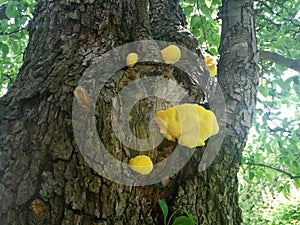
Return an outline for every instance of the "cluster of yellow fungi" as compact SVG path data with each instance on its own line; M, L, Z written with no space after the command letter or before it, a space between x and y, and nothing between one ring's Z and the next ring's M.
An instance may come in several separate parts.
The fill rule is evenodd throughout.
M169 46L161 50L161 54L163 61L167 64L174 64L180 60L181 56L181 52L180 48L175 45L169 45ZM217 63L216 58L208 54L206 55L205 56L205 66L207 70L208 70L211 77L215 77L217 74ZM139 57L137 53L129 53L127 56L126 61L126 65L130 68L134 67L134 66L137 62Z
M173 64L179 61L181 56L181 52L180 48L174 45L171 45L161 50L161 54L162 58L166 64ZM126 63L127 67L132 68L137 63L138 59L139 58L137 53L132 53L134 52L127 54Z
M205 65L207 70L208 70L211 77L215 77L217 74L217 62L215 58L210 55L205 55Z
M167 139L174 142L177 140L179 144L185 146L189 148L193 148L197 146L204 146L207 139L212 136L219 132L219 128L215 114L211 111L206 109L198 104L183 104L177 106L171 107L165 110L157 111L155 119L160 129L160 131L165 137Z
M145 155L139 155L135 157L130 159L129 164L128 164L131 169L136 172L142 175L146 175L150 173L153 169L153 165L152 161L150 157Z
M185 146L189 148L193 148L199 146L204 146L207 139L219 132L219 126L215 114L210 110L208 110L201 106L197 104L184 104L172 107L157 112L155 119L160 129L160 132L164 135L166 139L174 142L178 141L178 144ZM129 167L134 171L143 175L147 175L151 172L153 168L153 164L149 156L139 155L129 160Z
M211 111L197 104L183 104L177 106L171 107L164 110L160 110L156 114L155 120L159 127L160 131L166 139L174 142L178 141L178 144L191 148L199 146L204 146L207 139L219 132L219 128L215 114ZM153 164L151 158L145 155L139 155L130 159L128 166L134 171L142 175L146 175L151 173L153 169ZM173 64L179 61L181 57L181 52L180 48L174 45L171 45L161 50L161 54L163 61L167 64ZM217 73L217 62L215 58L209 55L205 55L205 65L211 77L215 77ZM128 53L126 60L126 65L130 68L134 67L138 60L138 54L134 53ZM84 96L84 92L79 88L75 94L79 102L82 98L82 103L86 104L87 100Z

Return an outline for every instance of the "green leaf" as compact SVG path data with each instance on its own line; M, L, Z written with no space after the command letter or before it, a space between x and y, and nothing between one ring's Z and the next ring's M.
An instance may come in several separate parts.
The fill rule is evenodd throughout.
M0 5L3 4L7 2L7 0L0 0Z
M184 1L191 4L195 4L197 0L186 0Z
M210 8L212 3L212 0L205 0L205 3L208 8Z
M2 56L4 59L7 55L9 51L9 49L8 45L4 43L0 43L0 48L2 52Z
M166 222L168 214L168 207L164 199L158 199L158 202L161 209L163 213L164 217L164 224L166 224Z
M256 174L252 171L249 171L249 179L250 181L253 180L253 179L255 175Z
M9 1L6 7L5 13L8 18L13 18L18 16L19 14L18 9L17 11L18 7L18 3L15 1Z
M194 10L193 6L189 5L183 8L185 14L189 16L193 11Z
M191 19L191 26L196 28L200 28L201 27L201 23L199 15L196 14L192 16Z
M182 210L190 219L194 220L194 219L190 212L184 209Z
M11 42L11 50L16 54L20 54L20 48L21 50L20 42L18 42L14 41L16 42Z
M195 221L189 217L185 216L179 216L181 217L177 217L172 224L173 225L194 225L195 223Z

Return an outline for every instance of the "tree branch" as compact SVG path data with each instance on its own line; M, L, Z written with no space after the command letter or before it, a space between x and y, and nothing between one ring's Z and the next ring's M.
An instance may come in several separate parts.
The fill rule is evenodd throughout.
M4 4L0 6L0 20L6 19L10 19L6 16L5 12L7 4Z
M259 53L260 61L265 60L271 61L275 63L280 65L285 66L294 70L300 73L300 61L298 60L291 59L283 56L279 54L267 51L261 50L259 50Z
M271 169L286 175L291 179L300 179L300 175L297 175L295 176L290 173L287 172L281 169L273 167L274 166L267 165L260 163L249 163L245 162L246 165L255 166L257 166Z
M12 35L20 32L25 29L27 28L25 27L21 27L17 28L17 29L10 32L3 32L5 33L0 32L0 36L6 35L10 36L8 35Z

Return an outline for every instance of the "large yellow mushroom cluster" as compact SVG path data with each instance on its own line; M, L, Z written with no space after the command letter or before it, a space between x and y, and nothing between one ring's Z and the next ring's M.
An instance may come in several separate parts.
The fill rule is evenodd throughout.
M165 110L157 111L155 119L160 129L160 131L165 137L167 139L174 142L177 140L179 144L191 148L198 146L204 146L207 139L213 135L217 134L219 132L219 128L215 114L211 111L207 110L203 107L197 104L184 104L172 107Z
M156 113L155 119L160 129L160 131L165 137L167 139L174 142L177 141L181 145L191 148L198 146L204 146L207 139L219 132L219 128L215 114L211 111L197 104L184 104L172 107L165 110L161 110ZM145 155L139 155L130 159L128 166L134 171L142 175L146 175L152 172L153 168L153 164L151 158ZM180 48L174 45L171 45L161 50L161 54L163 61L167 64L173 64L179 61L181 57L181 52ZM210 76L214 77L217 73L217 61L212 57L208 55L205 58L206 69L210 72ZM134 53L129 53L126 59L126 63L129 68L134 67L138 60L138 54Z

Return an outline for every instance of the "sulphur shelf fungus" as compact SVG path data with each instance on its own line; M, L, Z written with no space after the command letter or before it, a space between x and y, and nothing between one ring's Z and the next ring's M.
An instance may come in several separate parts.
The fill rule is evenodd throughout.
M136 172L142 175L146 175L150 173L153 169L153 165L152 161L150 157L145 155L139 155L135 157L130 159L129 164L128 164L131 169Z
M80 105L80 107L88 109L90 107L91 103L90 98L87 92L83 87L79 86L74 90L74 94L77 100L79 105Z
M219 132L219 128L215 114L211 111L206 109L198 104L184 104L172 107L165 110L161 110L156 113L155 120L159 127L161 132L165 137L167 139L174 142L177 140L179 144L185 146L189 148L193 148L197 146L204 146L207 139L212 136Z
M179 61L181 57L181 52L180 48L174 45L170 45L162 50L161 51L162 58L166 64L173 64Z
M134 53L130 53L127 55L126 62L127 67L131 68L134 67L135 63L136 64L138 60L138 54Z
M211 77L215 77L217 74L217 62L215 58L210 55L206 55L205 58L205 65L207 70L208 70Z

